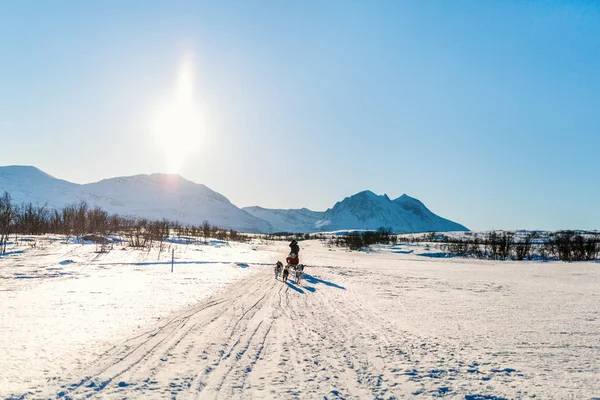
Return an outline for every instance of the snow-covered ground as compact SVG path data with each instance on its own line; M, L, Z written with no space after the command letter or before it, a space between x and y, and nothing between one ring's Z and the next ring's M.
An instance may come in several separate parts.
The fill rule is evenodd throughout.
M213 241L208 245L171 245L175 252L174 272L171 273L171 252L165 251L159 255L156 248L150 252L118 246L108 253L100 254L96 245L65 244L64 238L37 238L33 241L9 246L7 255L0 258L0 397L44 384L58 375L67 374L76 366L91 361L119 341L137 330L151 326L175 311L193 305L215 293L226 284L257 272L256 265L269 262L275 255L257 245L246 245Z
M530 398L592 398L600 396L600 263L500 262L437 258L435 249L417 245L376 246L369 252L353 252L324 246L320 241L302 241L302 261L307 265L306 280L301 286L273 279L272 263L285 257L287 245L282 242L177 246L175 272L171 274L168 254L116 248L107 254L95 254L93 245L66 244L56 241L35 247L22 245L0 260L0 397L25 395L25 398L71 397L132 398L444 398L475 399Z

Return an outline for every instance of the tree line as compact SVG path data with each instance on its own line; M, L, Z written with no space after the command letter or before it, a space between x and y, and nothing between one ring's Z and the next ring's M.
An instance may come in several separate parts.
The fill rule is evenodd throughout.
M441 248L453 256L482 259L499 260L535 260L588 261L596 260L600 255L600 233L596 232L568 231L542 232L528 231L524 232L504 231L498 232L494 231L481 234L469 232L460 237L453 237L433 232L426 235L410 237L402 236L400 240L410 242L418 242L439 243Z
M381 228L376 231L350 232L346 234L329 237L327 245L348 248L352 250L362 250L374 244L424 243L428 246L433 245L452 256L470 258L496 260L545 260L578 261L592 261L600 258L600 233L595 231L575 231L571 230L552 232L518 231L495 231L480 233L466 232L460 236L454 236L431 232L424 234L394 235L390 229Z
M397 241L397 236L393 234L392 230L387 228L382 227L375 231L353 231L343 235L339 235L332 237L329 241L327 245L348 248L352 250L360 250L374 244L395 244Z
M5 192L0 198L0 254L5 254L9 234L32 235L56 234L74 237L78 240L107 241L106 236L111 234L116 235L130 246L139 248L150 247L157 244L162 248L167 238L172 234L183 238L190 243L202 239L206 242L210 238L243 242L249 240L248 236L233 229L226 229L215 226L206 221L199 225L184 224L164 219L156 220L111 214L97 206L92 207L87 202L83 201L57 209L27 203L18 205L13 202L9 193Z

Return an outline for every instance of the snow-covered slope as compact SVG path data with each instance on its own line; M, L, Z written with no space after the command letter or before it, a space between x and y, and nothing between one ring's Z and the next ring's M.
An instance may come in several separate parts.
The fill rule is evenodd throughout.
M398 204L406 211L411 213L417 217L417 223L422 223L428 228L424 231L468 231L469 229L462 225L444 218L440 217L432 212L420 201L405 194L401 196L393 201Z
M84 200L93 206L99 206L112 213L158 219L164 218L190 224L200 224L206 220L215 225L247 232L291 232L300 233L322 231L389 228L398 233L437 231L466 231L466 227L433 214L418 200L405 195L391 201L387 195L379 196L370 191L364 191L346 198L325 212L316 212L305 208L288 210L257 207L238 208L222 195L201 184L196 184L177 175L157 174L112 178L93 183L81 185L58 179L30 166L0 167L0 193L7 189L16 203L30 202L54 208L59 208Z
M256 206L251 207L244 207L243 209L256 217L264 220L268 222L274 227L276 231L283 232L300 232L304 233L317 231L316 222L323 218L324 213L310 210L306 208L298 209L268 209Z
M340 202L336 203L334 207L325 212L322 219L315 224L321 231L329 231L351 229L358 229L373 230L381 227L390 228L395 232L404 233L435 231L464 231L469 230L461 225L438 216L431 212L418 200L404 195L392 201L387 195L377 195L370 191L364 191L346 198Z
M96 195L93 202L112 212L136 215L157 219L164 218L194 224L200 224L206 220L220 227L237 229L246 232L269 232L273 230L269 223L259 219L235 206L224 196L212 190L206 186L189 181L178 175L164 174L151 174L107 179L94 183L82 185L85 192Z
M32 166L8 166L4 167L0 167L0 194L7 190L15 203L31 202L41 205L47 204L51 207L61 207L73 203L77 197L81 195L81 191L77 185L64 180L55 178Z
M34 167L22 166L0 167L0 192L8 191L16 203L30 202L54 208L58 208L84 200L93 206L99 206L112 213L157 219L164 218L190 224L200 224L205 220L220 227L248 232L271 232L275 229L267 222L255 217L232 204L227 198L203 185L194 183L176 175L156 174L106 179L95 183L81 185L54 178Z

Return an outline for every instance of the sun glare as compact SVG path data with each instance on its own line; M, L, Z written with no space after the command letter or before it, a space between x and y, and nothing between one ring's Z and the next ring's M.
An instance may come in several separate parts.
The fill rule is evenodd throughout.
M178 70L174 96L158 114L155 122L156 138L158 144L165 153L166 165L168 173L177 173L185 161L199 144L199 138L201 131L201 120L197 105L194 98L194 72L192 58L186 58L182 62Z

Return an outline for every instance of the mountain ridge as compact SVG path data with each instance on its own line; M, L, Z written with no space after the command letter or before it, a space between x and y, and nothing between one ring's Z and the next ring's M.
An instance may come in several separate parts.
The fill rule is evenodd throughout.
M83 200L94 206L99 206L112 213L156 219L164 218L190 224L200 224L205 221L224 228L255 233L270 233L279 232L308 233L343 230L373 230L381 227L389 228L398 233L408 233L430 231L464 231L468 229L462 225L434 214L419 200L404 194L392 201L387 194L379 195L367 189L346 197L325 211L314 211L304 207L299 209L270 209L257 206L239 208L223 195L202 184L196 183L176 174L153 173L109 178L87 184L78 184L57 178L33 166L11 166L0 167L0 191L8 190L16 203L32 203L45 204L53 208L60 208Z
M257 217L265 220L275 227L277 231L282 232L312 233L317 231L315 224L321 217L324 212L314 211L304 207L299 209L270 209L257 206L241 208Z
M51 208L60 208L83 200L94 206L99 206L111 213L156 219L165 219L198 225L206 221L223 228L255 233L273 232L273 227L266 221L259 219L235 206L224 196L203 185L192 182L178 175L168 174L141 174L103 179L97 182L82 184L73 183L56 178L34 167L28 166L0 167L0 191L7 190L17 203L29 202L47 205Z
M325 211L323 218L316 223L320 230L344 230L351 226L356 229L373 230L383 227L388 228L397 233L409 233L433 231L469 231L462 225L438 216L432 212L419 200L405 194L392 201L386 194L378 195L369 190L366 190L345 198L341 201L336 203L333 207Z

